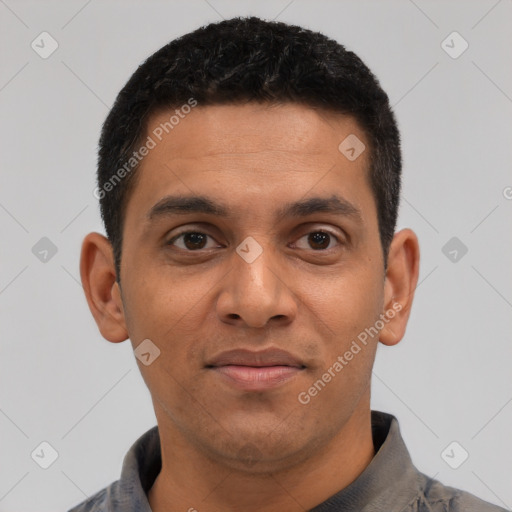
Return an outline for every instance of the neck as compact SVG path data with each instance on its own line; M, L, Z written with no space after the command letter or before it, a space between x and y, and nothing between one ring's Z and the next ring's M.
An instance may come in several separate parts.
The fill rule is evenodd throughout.
M365 408L358 407L340 431L322 447L315 450L314 455L281 470L269 474L241 472L205 456L200 450L194 449L172 425L162 411L156 410L162 450L162 469L147 495L152 512L173 512L178 511L219 512L229 510L243 510L247 512L281 512L285 510L308 510L315 507L353 482L366 468L375 454L371 428L371 415L368 397L364 402Z

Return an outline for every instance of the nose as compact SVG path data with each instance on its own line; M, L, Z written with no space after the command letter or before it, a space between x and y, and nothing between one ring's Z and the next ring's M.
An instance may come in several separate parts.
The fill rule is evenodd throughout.
M297 313L297 303L291 288L292 284L290 280L286 278L288 274L283 268L283 262L278 260L275 251L270 247L258 244L262 251L254 260L245 257L242 249L240 253L233 251L231 258L231 271L226 275L221 292L217 301L217 314L222 321L227 323L244 325L248 327L257 328L268 327L270 323L285 325L293 321ZM250 249L255 250L252 245Z

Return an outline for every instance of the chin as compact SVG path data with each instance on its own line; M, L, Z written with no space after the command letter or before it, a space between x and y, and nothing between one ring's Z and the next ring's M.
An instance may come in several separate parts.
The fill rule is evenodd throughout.
M304 435L304 431L301 427L298 432L287 430L286 432L276 430L275 423L272 429L258 431L243 429L237 432L231 424L231 430L229 434L224 431L223 440L217 432L215 446L211 445L212 438L204 439L209 445L207 449L216 463L222 462L228 467L233 470L255 474L270 474L285 470L296 465L313 453L316 444L314 439L299 438L299 434Z

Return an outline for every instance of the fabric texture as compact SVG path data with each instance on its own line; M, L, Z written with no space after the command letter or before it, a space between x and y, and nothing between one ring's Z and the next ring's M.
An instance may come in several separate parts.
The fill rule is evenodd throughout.
M507 510L484 501L470 493L446 486L418 471L413 464L400 432L398 421L394 416L380 411L372 411L372 434L376 453L371 462L354 482L311 510L310 512L485 512L507 512ZM124 458L120 480L116 481L67 512L152 512L147 499L147 494L161 469L161 462L160 440L157 425L141 436L131 447Z

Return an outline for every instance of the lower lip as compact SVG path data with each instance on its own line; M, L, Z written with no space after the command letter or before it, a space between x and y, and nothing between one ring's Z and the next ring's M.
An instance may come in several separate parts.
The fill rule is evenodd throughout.
M248 391L256 391L269 389L280 385L288 381L298 374L303 369L298 367L282 366L256 367L232 365L226 365L212 368L232 384L234 384L238 387Z

